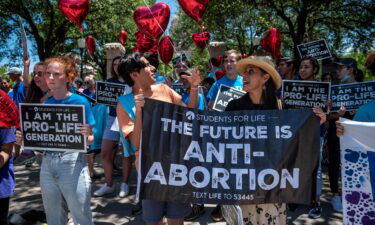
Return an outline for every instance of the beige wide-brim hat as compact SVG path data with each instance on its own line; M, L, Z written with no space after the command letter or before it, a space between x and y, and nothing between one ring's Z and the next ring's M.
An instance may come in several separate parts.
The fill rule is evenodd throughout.
M270 60L265 57L250 56L250 57L243 59L240 60L236 65L236 69L238 73L243 74L246 70L246 68L250 65L256 66L256 67L260 68L270 75L274 83L276 88L279 89L281 86L282 80L279 74L276 70L273 64Z

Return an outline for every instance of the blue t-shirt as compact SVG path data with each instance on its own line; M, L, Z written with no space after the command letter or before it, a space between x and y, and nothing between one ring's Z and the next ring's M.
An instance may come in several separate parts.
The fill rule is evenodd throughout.
M166 83L166 78L157 72L155 72L156 79L156 83Z
M230 80L225 76L215 82L210 89L207 95L207 101L214 101L216 97L218 92L221 85L222 84L226 86L234 88L240 90L242 90L243 86L243 77L239 75L238 75L236 79L234 80Z
M202 94L200 93L198 93L198 104L197 109L202 110L204 110L204 98ZM184 92L182 96L182 102L186 104L187 106L190 99L190 94L185 92Z
M8 198L12 196L14 192L15 184L15 180L13 164L13 158L11 155L9 159L6 163L0 170L0 199L4 198ZM15 143L15 138L14 129L0 129L0 149L3 144Z
M375 100L372 101L360 107L356 113L353 119L354 121L365 122L375 122Z
M70 96L64 99L60 100L56 100L53 96L48 99L43 103L48 104L63 104L80 105L84 105L85 109L85 114L86 124L90 125L92 128L95 124L95 121L91 106L88 100L84 97L77 94L72 93Z
M24 84L24 81L21 82L16 84L15 84L13 88L13 94L12 98L14 103L18 106L19 104L24 102L26 97L26 88Z
M92 108L93 113L95 120L95 124L93 128L92 127L92 131L94 135L94 140L92 144L90 146L90 150L94 150L101 149L101 144L108 117L108 108L106 105L100 104L95 104Z
M7 93L10 98L13 99L13 90Z

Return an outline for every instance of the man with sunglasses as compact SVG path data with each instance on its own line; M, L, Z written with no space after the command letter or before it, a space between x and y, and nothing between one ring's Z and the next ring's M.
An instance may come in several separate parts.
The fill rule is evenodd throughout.
M179 78L179 74L182 72L187 71L191 66L185 54L183 54L177 57L172 60L173 68L173 77L177 80L174 82L178 83L180 82Z

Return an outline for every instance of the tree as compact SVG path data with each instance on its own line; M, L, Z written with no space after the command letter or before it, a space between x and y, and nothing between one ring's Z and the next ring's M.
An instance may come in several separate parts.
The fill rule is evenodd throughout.
M85 60L94 62L99 68L100 73L104 74L105 68L105 64L103 47L105 43L112 42L117 42L121 28L125 29L129 35L130 40L126 44L127 50L130 50L135 41L132 34L136 32L136 27L133 21L132 16L135 9L143 4L141 0L134 1L112 0L103 1L97 0L91 0L89 13L84 22L84 34L80 33L77 27L61 14L58 8L56 0L38 0L34 1L16 0L2 0L0 4L0 28L2 31L0 35L0 57L6 57L11 61L20 60L22 53L20 48L21 44L18 21L16 17L19 16L23 19L26 32L29 38L32 42L31 51L32 55L38 55L40 60L44 60L53 55L70 52L78 52L77 45L77 39L82 36L93 35L97 42L97 50L92 60L86 55ZM153 4L156 0L147 0L147 4Z
M297 45L306 41L310 41L323 38L330 42L333 50L340 50L344 48L351 47L362 50L370 48L374 44L373 40L375 36L375 16L374 11L375 5L375 1L339 0L301 0L297 1L291 0L286 1L280 0L246 0L251 4L255 4L256 6L268 9L272 19L278 19L282 21L284 25L283 29L291 39L293 43L294 55L297 56ZM346 39L352 46L345 43Z
M203 17L203 23L211 34L214 40L225 41L229 48L234 48L240 50L241 52L250 54L255 50L251 40L255 36L260 36L272 26L278 28L282 35L282 51L283 55L298 57L297 49L297 45L307 41L311 41L319 39L326 39L334 54L339 54L350 47L354 50L359 50L364 51L369 49L374 46L375 30L375 15L374 10L375 6L375 2L371 0L365 0L361 1L353 0L222 0L218 1L211 1L207 10ZM173 28L178 31L184 30L189 31L199 28L191 19L189 21L181 19ZM179 39L178 34L174 38Z

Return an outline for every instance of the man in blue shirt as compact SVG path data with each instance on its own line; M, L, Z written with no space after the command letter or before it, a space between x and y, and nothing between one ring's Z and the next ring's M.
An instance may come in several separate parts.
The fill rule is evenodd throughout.
M223 63L226 74L225 76L215 82L212 86L207 95L207 101L209 101L208 107L213 109L213 105L220 88L221 85L223 85L234 88L240 90L242 90L243 82L242 76L239 75L235 68L236 63L241 59L241 54L239 53L235 50L230 50L225 53L224 58L224 63Z
M26 86L23 80L22 73L21 69L20 69L16 67L12 67L7 73L10 77L11 80L16 83L13 88L13 97L12 99L17 106L20 104L18 103L23 103L26 97Z

